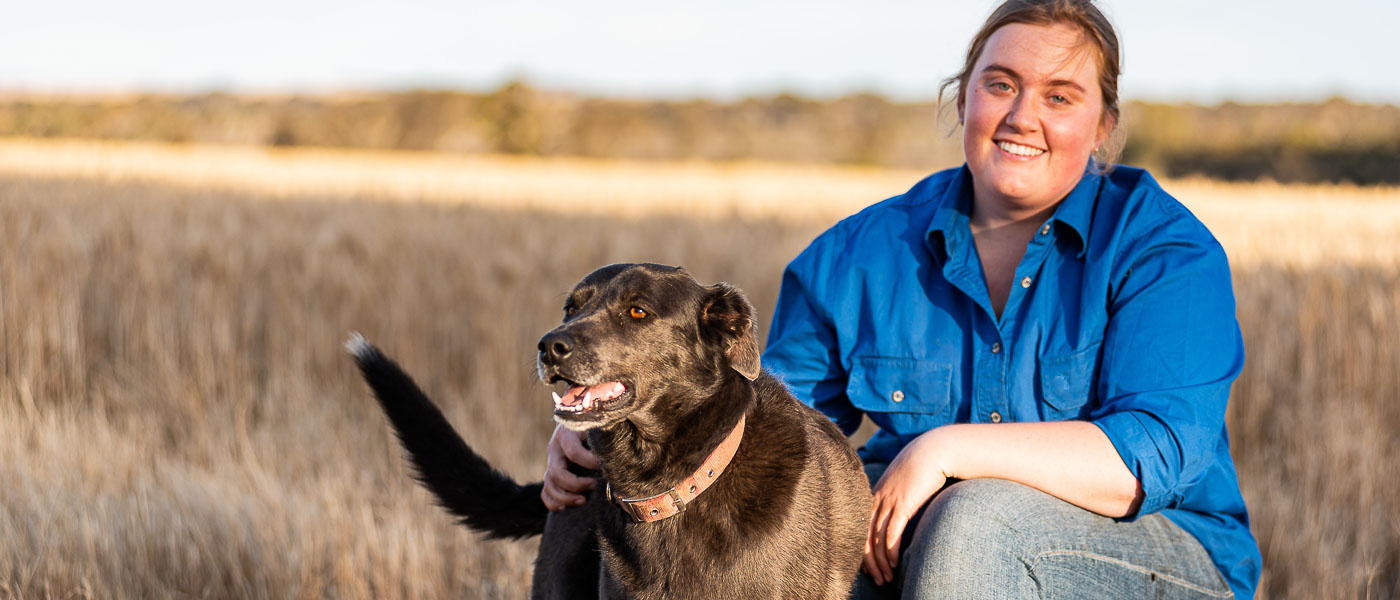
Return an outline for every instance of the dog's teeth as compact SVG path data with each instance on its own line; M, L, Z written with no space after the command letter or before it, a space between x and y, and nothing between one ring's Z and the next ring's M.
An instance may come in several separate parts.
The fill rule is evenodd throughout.
M562 399L556 391L552 391L553 401L556 405L562 404Z

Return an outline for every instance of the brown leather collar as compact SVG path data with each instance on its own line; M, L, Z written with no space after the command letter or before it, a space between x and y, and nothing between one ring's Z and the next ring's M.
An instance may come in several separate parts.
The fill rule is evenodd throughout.
M637 522L654 522L668 518L684 511L687 505L712 485L729 464L736 452L742 438L746 417L742 415L737 424L724 440L708 456L697 471L667 491L647 498L628 498L614 497L609 483L606 489L607 498L616 503Z

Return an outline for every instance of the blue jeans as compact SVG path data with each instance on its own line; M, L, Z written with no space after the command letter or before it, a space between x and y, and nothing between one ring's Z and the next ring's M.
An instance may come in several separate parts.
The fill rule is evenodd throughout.
M902 540L904 545L894 581L878 588L866 573L859 574L852 599L1002 598L1207 599L1232 598L1231 591L1199 541L1159 514L1148 515L1131 522L1120 522L1091 512L1024 485L996 478L959 481L941 491L914 517ZM866 473L873 485L887 465L867 464Z

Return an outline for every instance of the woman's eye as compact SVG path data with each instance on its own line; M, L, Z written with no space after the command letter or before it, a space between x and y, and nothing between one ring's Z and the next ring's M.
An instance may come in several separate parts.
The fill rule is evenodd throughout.
M1058 104L1067 104L1069 101L1065 96L1061 95L1052 95L1050 98L1053 103Z
M1000 91L1009 91L1012 89L1010 84L1005 82L993 82L990 87L995 90Z
M633 306L629 310L629 316L634 319L643 319L647 317L648 313L645 309L638 307Z

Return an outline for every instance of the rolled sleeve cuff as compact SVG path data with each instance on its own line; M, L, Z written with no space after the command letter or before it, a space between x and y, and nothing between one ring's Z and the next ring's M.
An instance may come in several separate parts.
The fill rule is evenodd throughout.
M1138 480L1143 489L1144 499L1136 513L1118 520L1123 521L1133 521L1142 516L1154 513L1168 507L1174 500L1173 492L1163 473L1162 450L1154 439L1152 428L1145 424L1140 417L1132 412L1118 412L1103 416L1093 421L1108 437L1129 470Z

